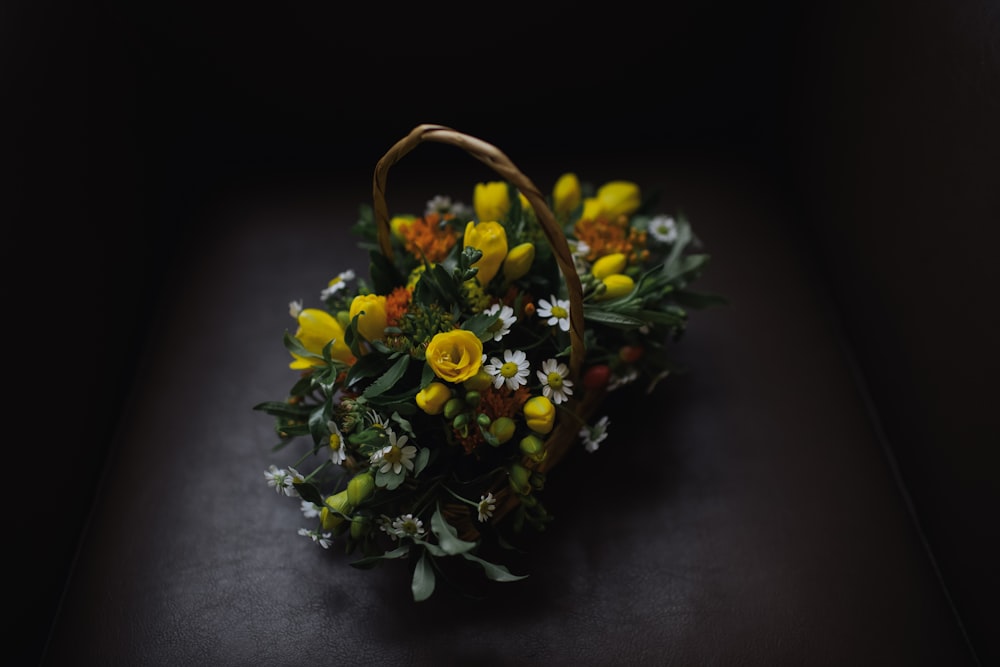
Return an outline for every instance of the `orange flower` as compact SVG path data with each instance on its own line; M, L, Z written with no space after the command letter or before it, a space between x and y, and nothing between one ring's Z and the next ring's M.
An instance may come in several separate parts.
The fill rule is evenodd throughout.
M629 225L626 217L622 216L612 221L600 217L593 219L581 219L575 226L575 237L589 245L590 251L586 257L587 261L593 261L603 256L615 253L623 253L628 259L629 263L638 263L648 257L648 252L645 247L647 232L637 230Z
M412 296L412 292L405 286L394 288L387 297L386 302L387 327L398 327L399 323L407 312Z
M457 235L455 229L446 222L454 217L450 215L443 217L435 211L421 218L416 218L407 224L399 226L399 233L402 237L406 251L416 257L435 264L445 259L457 241Z

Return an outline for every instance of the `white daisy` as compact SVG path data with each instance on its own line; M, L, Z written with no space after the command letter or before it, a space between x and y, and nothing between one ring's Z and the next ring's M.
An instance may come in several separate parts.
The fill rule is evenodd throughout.
M498 389L506 383L507 387L512 390L516 390L521 386L527 384L527 380L530 370L530 365L526 355L522 350L503 350L503 361L496 357L491 358L491 363L483 367L486 372L494 377L493 384Z
M380 466L378 471L382 473L391 472L398 475L405 468L411 472L414 467L414 459L417 453L417 448L412 445L406 445L408 435L397 436L391 428L386 428L390 444L374 453L370 461L372 465Z
M678 231L676 222L673 217L665 215L658 215L649 220L649 233L657 240L663 243L672 243L677 239Z
M274 488L275 492L280 495L286 494L285 491L289 479L287 471L272 464L264 474L268 486Z
M609 424L609 418L603 415L593 426L585 427L580 430L579 435L583 441L586 451L591 453L597 451L601 442L607 437Z
M329 420L327 426L330 433L329 439L330 457L332 462L338 465L342 463L346 460L346 449L343 436L335 421Z
M323 300L327 299L338 291L345 288L347 285L347 281L355 279L355 273L352 269L342 272L329 281L328 286L321 291L320 298Z
M633 368L623 375L613 375L610 380L607 386L607 391L610 392L621 388L637 380L639 376L638 371Z
M542 384L543 395L557 405L567 401L569 396L573 394L572 388L573 382L568 379L569 370L565 363L559 363L556 359L552 358L542 362L542 370L536 372Z
M460 202L451 200L451 197L438 195L426 202L425 215L436 213L443 216L447 214L452 214L458 218L463 219L471 216L472 212L471 208Z
M417 538L422 537L425 533L422 520L410 514L406 514L400 516L393 520L389 534L395 539L404 537Z
M511 328L517 321L512 307L498 303L483 312L488 315L494 315L499 318L495 324L490 329L494 341L500 341L504 336L510 332Z
M485 522L492 517L496 507L496 500L491 492L488 492L485 496L481 496L481 499L478 505L478 520L481 522Z
M302 500L300 508L303 515L307 518L315 518L320 516L321 507L310 501Z
M569 314L569 300L561 300L552 295L551 300L539 299L537 313L542 318L548 318L546 323L553 327L557 325L564 331L568 331L570 327Z
M322 548L327 549L332 545L332 533L328 532L321 533L316 530L309 530L305 528L299 528L298 534L302 536L308 537L314 542L320 545Z
M303 311L303 300L298 300L296 301L291 301L289 304L289 313L293 319L298 319L299 314Z

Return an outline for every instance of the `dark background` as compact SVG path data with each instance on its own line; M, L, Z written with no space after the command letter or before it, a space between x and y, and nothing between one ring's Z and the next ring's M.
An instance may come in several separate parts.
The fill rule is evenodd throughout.
M987 0L850 3L735 2L623 3L587 9L576 3L339 8L331 3L296 3L260 8L233 3L51 1L6 3L0 13L7 169L4 260L10 367L6 417L15 427L8 441L5 547L14 644L27 665L37 661L131 386L146 382L139 361L171 261L183 246L196 242L215 201L263 191L314 192L327 185L368 195L374 162L419 122L440 123L489 140L520 163L556 169L582 161L753 164L763 187L794 212L795 234L824 279L870 400L918 519L967 631L984 656L1000 657L990 637L996 627L998 454L995 250L1000 213L1000 8ZM192 327L211 336L212 322L192 322Z

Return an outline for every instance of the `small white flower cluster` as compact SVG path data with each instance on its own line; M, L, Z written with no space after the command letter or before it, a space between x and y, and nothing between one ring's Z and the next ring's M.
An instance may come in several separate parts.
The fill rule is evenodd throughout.
M592 426L587 426L580 430L579 435L583 442L586 451L592 453L598 450L600 444L607 438L608 432L608 428L610 424L608 416L603 416Z
M296 497L299 495L293 484L305 482L305 477L294 468L290 466L287 471L272 464L267 471L263 473L269 487L274 488L275 492L281 495L292 497Z

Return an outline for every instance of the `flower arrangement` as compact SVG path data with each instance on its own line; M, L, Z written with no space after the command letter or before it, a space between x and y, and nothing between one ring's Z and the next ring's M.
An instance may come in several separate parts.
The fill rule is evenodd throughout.
M297 498L311 526L297 531L325 549L339 541L361 569L400 559L411 567L413 599L428 599L446 562L462 562L481 569L488 581L509 582L526 577L485 556L487 544L500 554L525 530L542 530L552 519L542 500L547 473L570 451L596 452L609 434L611 416L599 412L607 393L635 383L649 391L671 372L670 347L685 330L689 311L721 300L689 289L708 260L685 217L656 214L636 183L616 180L595 188L566 172L545 196L497 148L443 126L421 125L399 142L377 164L374 181L375 207L363 207L355 229L371 260L369 281L346 269L319 292L319 305L290 304L297 328L283 337L297 378L284 400L259 403L255 409L273 416L281 450L294 441L305 442L291 463L265 471L266 482L281 496ZM389 216L384 194L387 169L420 143L429 140L457 145L496 170L501 179L474 185L471 209L443 194L431 198L422 214Z

